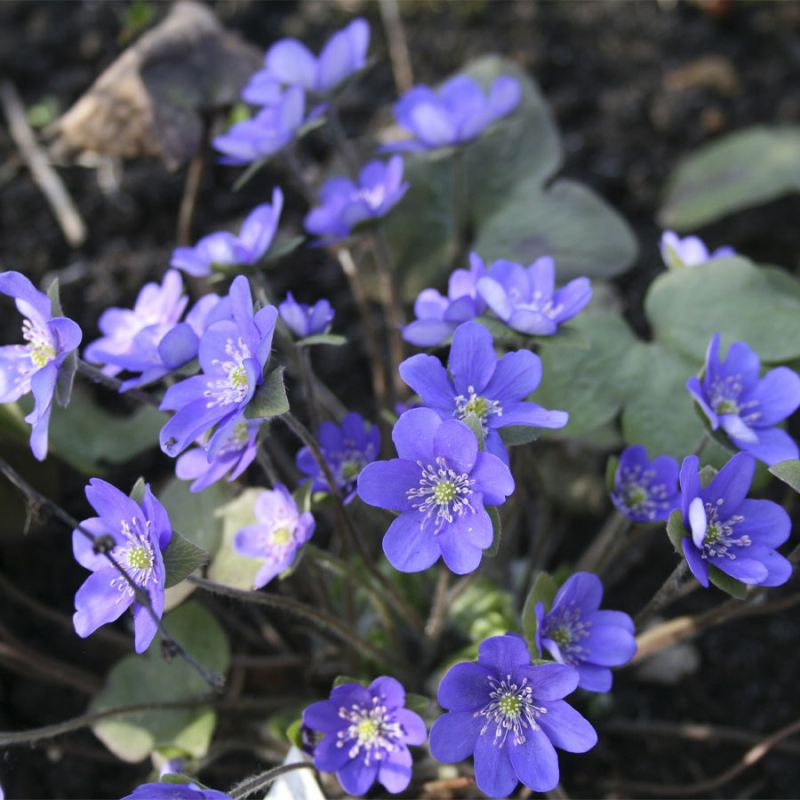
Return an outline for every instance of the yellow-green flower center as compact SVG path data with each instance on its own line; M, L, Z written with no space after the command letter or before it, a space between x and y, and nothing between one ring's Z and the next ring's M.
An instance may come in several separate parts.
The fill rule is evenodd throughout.
M572 642L572 635L570 631L567 627L559 627L548 633L549 638L556 642L560 647L564 647Z
M739 410L738 406L734 401L730 400L723 400L718 403L716 410L718 414L724 415L731 414L737 414Z
M636 508L642 506L648 499L648 493L646 489L639 485L632 485L628 490L626 499L629 508Z
M144 570L152 566L152 557L147 548L143 546L137 546L129 549L127 553L127 561L129 566L135 569Z
M704 543L707 544L713 544L719 539L722 532L722 526L717 522L712 522L707 525L705 534Z
M362 743L368 743L372 742L376 739L380 729L378 721L373 718L367 718L358 723L356 727L358 740Z
M439 483L434 490L434 497L437 504L446 504L451 502L457 495L457 487L450 481L445 480Z
M292 531L286 527L282 527L272 532L271 539L272 545L279 546L285 546L291 541L292 535Z
M360 474L363 466L361 462L356 460L348 460L342 463L341 472L343 478L347 481L353 480L355 478Z
M499 709L502 715L508 718L515 718L520 715L522 707L522 701L519 696L512 694L507 694L499 699Z
M488 409L488 405L486 399L481 396L473 396L468 401L464 407L465 415L473 415L481 419L482 419L486 416Z
M40 368L46 365L56 357L56 352L54 347L48 343L42 343L31 349L30 354L31 359L34 365Z
M232 387L239 388L247 386L248 382L247 372L243 366L236 366L229 372L229 380Z

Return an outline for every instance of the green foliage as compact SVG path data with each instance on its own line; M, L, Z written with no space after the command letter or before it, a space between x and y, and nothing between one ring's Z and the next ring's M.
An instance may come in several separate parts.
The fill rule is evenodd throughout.
M320 345L341 346L347 343L346 337L334 334L317 334L302 339L297 342L297 346L303 347L306 346Z
M558 589L556 582L551 575L545 572L540 572L535 578L524 605L522 613L522 623L523 635L529 647L531 654L535 657L541 655L536 644L536 635L538 627L538 622L535 612L535 607L539 602L543 602L546 612L550 608Z
M800 460L787 460L774 465L768 471L789 486L796 492L800 493Z
M492 522L493 534L493 540L491 546L484 551L485 555L489 557L496 557L500 548L502 537L502 526L500 513L497 507L486 507L486 510Z
M800 127L794 126L768 128L759 126L734 133L712 142L683 160L670 180L663 205L659 213L659 221L662 226L688 232L737 211L763 204L786 194L800 191Z
M174 529L167 549L164 553L165 579L165 588L169 588L178 584L200 567L207 563L210 555L204 550L186 539Z
M155 750L171 756L202 757L207 751L216 722L216 713L208 705L196 708L170 711L149 711L104 719L92 726L95 733L111 752L124 761L140 762ZM126 657L113 666L108 675L105 686L92 702L90 711L98 711L136 704L171 703L205 697L208 692L208 684L180 657L165 662L161 654L160 640L158 636L145 654ZM169 634L206 668L217 673L224 673L229 666L230 652L225 633L215 618L201 605L190 602L166 615L163 621Z
M219 508L218 513L222 522L222 539L221 544L209 567L208 575L211 580L236 588L248 590L253 588L255 577L262 563L260 560L245 557L238 554L233 550L233 540L237 531L246 526L257 523L253 507L255 500L263 490L252 488L244 491L234 500Z
M674 548L680 557L683 558L682 540L690 535L686 530L683 523L683 517L681 509L674 509L670 514L667 521L666 530L668 536Z
M267 419L276 417L288 412L290 407L284 384L283 375L284 369L281 367L274 370L266 376L263 383L256 392L245 413L248 418L260 418Z

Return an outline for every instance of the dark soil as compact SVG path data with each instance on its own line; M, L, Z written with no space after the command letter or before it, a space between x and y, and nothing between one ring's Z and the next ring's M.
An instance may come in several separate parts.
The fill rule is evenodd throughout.
M800 3L556 3L422 0L402 3L417 81L436 82L476 55L499 50L529 68L552 105L566 145L565 174L590 184L627 218L642 247L638 264L617 281L634 324L643 325L637 312L643 292L659 266L655 217L664 183L680 157L719 133L757 123L797 122L800 111ZM590 755L563 758L563 783L570 796L597 797L615 780L670 784L695 782L715 775L738 761L745 746L684 741L651 734L603 734L614 719L711 723L766 735L796 720L800 711L796 683L800 621L795 609L717 629L698 641L699 669L674 687L644 683L632 669L619 672L612 696L590 705L602 739ZM62 278L64 306L92 339L102 307L129 304L144 280L161 278L173 246L184 172L171 175L156 161L127 162L119 190L104 194L94 171L72 165L59 170L90 229L88 241L78 252L67 245L26 168L15 168L15 151L5 128L0 126L0 264L23 271L36 281L56 272ZM129 7L128 3L0 1L0 75L12 80L28 107L52 97L63 112L118 54ZM97 636L82 642L67 628L32 611L0 588L0 730L26 729L79 715L89 703L85 687L95 685L121 652ZM377 5L370 3L257 3L239 0L212 4L224 22L261 48L283 35L297 35L316 48L353 13L364 13L373 24L376 64L353 94L346 122L361 133L378 105L395 97ZM8 750L0 756L0 779L9 798L116 798L147 777L149 765L125 765L110 755L90 733L83 732L40 747ZM61 614L68 624L74 592L86 573L71 560L68 533L52 520L39 517L23 539L18 505L4 492L0 563L3 578ZM703 233L712 246L728 243L759 261L800 268L800 201L795 196L723 221ZM274 166L236 194L231 187L239 171L213 165L205 173L193 228L196 236L234 224L287 176ZM337 308L337 330L357 336L356 314L339 270L322 251L304 250L274 276L277 291L292 288L302 301L327 295ZM774 752L735 780L705 796L786 797L800 796L798 755ZM668 543L655 537L634 574L609 592L608 607L637 610L673 566ZM85 516L81 477L53 460L40 467L15 450L8 456L38 486L79 517ZM352 407L363 408L364 386L350 376L365 371L362 356L343 348L320 364L320 372ZM677 90L669 74L711 54L722 59L735 78L733 88L701 80ZM155 483L172 469L160 454L150 453L108 476L123 487L145 472ZM202 773L207 783L225 788L259 763L234 753ZM36 677L6 655L24 644L37 664L56 659L48 676ZM285 226L299 225L304 208L301 198L289 188ZM718 596L697 592L675 611L708 608ZM584 517L567 523L587 537L601 521ZM2 342L16 325L3 307L0 318ZM324 140L312 139L313 156L326 156ZM249 690L268 693L272 677ZM288 681L280 691L302 689Z

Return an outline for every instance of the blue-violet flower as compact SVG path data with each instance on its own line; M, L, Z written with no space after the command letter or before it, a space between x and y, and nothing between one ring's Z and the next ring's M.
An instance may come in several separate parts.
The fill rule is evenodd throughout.
M238 554L250 558L264 559L264 563L257 574L253 584L255 589L261 588L275 577L289 568L294 560L298 549L310 539L315 529L315 521L310 512L300 512L292 496L283 485L277 484L273 490L266 490L259 494L254 504L254 511L257 522L241 529L234 535L233 548Z
M488 125L512 112L520 103L521 91L519 81L509 75L496 78L486 94L473 78L462 75L448 80L436 90L423 85L412 88L396 104L394 110L398 124L412 134L412 138L393 143L384 149L411 151L463 145L479 136Z
M721 427L735 447L750 453L770 466L781 461L798 458L798 446L786 431L773 427L791 415L800 405L800 375L786 367L777 367L760 379L760 361L758 355L744 342L731 343L724 361L720 359L720 335L716 332L709 343L702 382L696 375L688 380L687 388L707 418L713 431Z
M401 363L399 369L401 377L420 397L424 405L436 411L442 418L474 419L482 426L487 449L508 463L508 454L498 430L508 426L560 428L567 424L568 414L562 411L550 411L530 402L523 402L539 385L542 372L540 357L526 350L509 353L498 359L494 349L492 336L486 328L478 322L463 323L454 334L448 361L449 372L436 357L422 354L415 355Z
M548 792L559 783L559 767L555 747L574 753L584 753L596 745L597 735L590 723L564 700L578 685L578 673L573 668L560 664L532 665L526 643L515 634L488 638L480 645L478 662L461 662L450 669L439 685L438 703L449 712L434 722L430 734L430 750L435 759L444 763L457 763L473 755L477 787L491 797L507 797L520 781L534 792Z
M718 259L735 255L735 250L729 246L723 246L710 253L704 242L696 236L688 236L682 239L671 231L665 231L662 235L659 246L663 262L669 269L678 269L696 266Z
M401 200L410 185L403 182L404 165L401 156L394 156L387 163L377 160L369 163L360 170L357 183L345 177L335 177L325 181L320 194L320 205L312 209L305 218L305 228L309 233L322 237L327 241L336 241L347 237L356 226L366 221L383 217Z
M139 786L130 794L121 800L233 800L229 795L220 791L200 787L193 783L186 784L170 783L148 783Z
M173 253L170 265L196 277L203 277L211 275L213 266L225 267L251 265L259 261L271 246L277 229L283 205L283 193L277 186L273 191L271 204L266 203L258 206L249 214L242 225L238 236L225 232L214 233L202 238L192 247L178 247Z
M345 683L334 688L328 700L313 703L303 711L303 725L325 735L314 749L314 766L321 771L334 772L346 793L356 796L364 795L376 780L392 795L404 791L410 782L412 767L412 758L407 745L422 745L426 738L425 724L417 714L405 707L405 690L396 679L382 675L366 687L356 683Z
M500 506L513 491L514 481L508 468L501 459L487 452L479 452L477 439L468 426L456 419L443 420L434 410L419 407L405 412L395 424L392 435L399 458L376 462L366 467L358 479L358 494L368 504L400 512L390 525L383 539L383 550L391 564L400 572L416 572L429 568L442 556L447 567L456 574L467 574L478 567L484 550L491 546L493 539L492 521L484 506Z
M558 326L577 315L591 301L592 291L588 278L578 278L571 281L559 290L555 290L555 264L552 258L545 255L526 268L510 261L498 260L489 267L488 275L478 281L478 292L489 307L499 318L513 329L526 334L550 336L556 333Z
M368 425L362 416L352 411L343 418L341 426L327 420L320 425L318 433L318 440L321 451L334 476L345 503L349 503L355 496L357 479L365 466L376 459L380 451L380 432L377 425ZM326 492L330 490L324 475L309 449L304 447L297 454L296 461L298 468L312 479L312 490Z
M327 299L321 299L311 306L297 302L290 291L286 298L279 306L280 317L294 335L300 339L315 335L326 333L333 320L335 313Z
M774 550L789 538L792 520L783 508L773 501L748 499L747 495L754 475L755 459L747 453L738 453L723 467L706 488L701 488L698 457L693 455L684 459L680 475L683 523L690 534L682 539L682 548L690 570L701 585L708 588L710 564L741 583L765 586L779 586L791 577L792 567L789 561Z
M680 493L678 487L678 462L670 455L661 455L650 461L645 447L641 445L634 445L625 449L620 456L614 478L614 487L610 497L619 511L631 520L641 522L653 522L667 519L671 511L680 505Z
M541 653L546 649L557 662L574 667L579 675L579 687L588 691L608 692L612 685L612 673L609 667L627 664L636 653L635 628L631 617L624 612L599 609L603 593L602 583L596 575L586 572L578 572L569 577L556 594L551 607L546 614L543 602L538 602L534 609L537 621L536 644Z
M80 526L95 537L110 536L115 543L109 553L138 587L147 592L153 612L160 620L164 606L165 572L162 554L170 543L172 529L167 512L146 484L143 501L139 504L104 480L93 478L85 490L87 499L99 516L81 521ZM102 626L118 619L126 609L133 606L135 649L138 654L147 650L157 631L157 624L145 606L136 602L133 588L103 554L95 552L94 543L77 528L73 532L73 552L78 563L93 572L75 594L74 630L83 639Z
M17 271L0 272L0 293L13 298L17 309L23 317L22 334L25 344L0 346L0 403L14 402L25 394L32 393L34 398L34 409L24 418L31 426L30 444L34 456L41 461L46 457L48 446L48 428L54 395L65 405L69 397L61 397L57 391L57 383L65 360L80 344L82 333L80 327L73 321L65 317L54 317L50 297L36 289L28 278Z

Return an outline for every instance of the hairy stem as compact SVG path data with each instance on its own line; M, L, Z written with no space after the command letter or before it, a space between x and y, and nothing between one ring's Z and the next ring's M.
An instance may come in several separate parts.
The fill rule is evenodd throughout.
M649 620L662 608L666 605L669 601L679 590L684 576L688 570L687 562L682 559L652 598L648 602L635 618L636 629L641 631Z
M299 762L278 766L260 774L244 780L232 787L228 792L229 796L234 800L241 800L264 789L281 776L288 773L302 769L315 769L313 764L309 762Z

